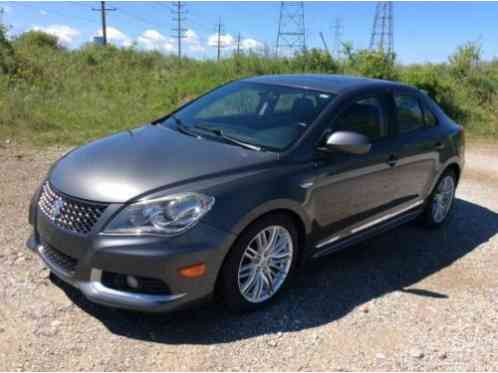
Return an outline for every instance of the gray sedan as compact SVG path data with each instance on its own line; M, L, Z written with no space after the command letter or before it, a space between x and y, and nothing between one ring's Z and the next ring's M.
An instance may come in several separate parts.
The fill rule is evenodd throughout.
M455 192L464 164L464 132L428 96L414 88L393 82L332 75L276 75L250 78L226 84L188 103L174 112L149 124L96 141L74 150L55 163L32 198L29 220L34 229L27 246L37 252L55 276L80 289L89 300L105 305L142 311L161 312L175 310L217 295L233 311L253 310L270 302L283 290L299 266L310 259L316 259L417 218L427 227L437 227L444 223L451 210Z

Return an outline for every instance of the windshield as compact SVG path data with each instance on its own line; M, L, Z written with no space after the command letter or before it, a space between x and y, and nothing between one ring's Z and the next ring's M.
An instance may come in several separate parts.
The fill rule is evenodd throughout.
M306 129L318 116L323 109L335 98L334 94L305 89L257 83L243 82L234 82L215 90L175 113L174 118L168 117L164 124L174 128L183 127L183 131L193 132L203 136L218 137L220 141L233 140L277 151L283 150L297 140Z

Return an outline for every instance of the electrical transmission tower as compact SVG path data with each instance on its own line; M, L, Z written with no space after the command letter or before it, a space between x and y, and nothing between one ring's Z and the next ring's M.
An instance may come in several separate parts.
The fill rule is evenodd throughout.
M186 18L186 12L184 4L180 1L176 1L178 2L174 2L174 5L172 9L173 16L173 20L175 23L175 27L172 29L174 33L173 37L177 39L177 46L178 58L182 58L182 39L185 38L185 32L188 30L181 25L185 22Z
M96 9L94 8L91 10L95 11L99 11L101 12L102 26L102 43L103 45L107 45L107 35L106 16L106 11L114 11L117 9L115 8L106 8L105 1L101 1L101 5L100 9Z
M334 26L332 27L334 36L333 47L333 56L336 58L340 57L341 54L342 44L343 26L342 19L338 17L335 20Z
M277 38L276 49L277 56L293 55L297 52L303 52L306 48L306 40L304 14L304 5L303 1L295 2L283 2L282 0L280 7L280 13Z
M3 7L0 7L0 26L4 25L3 24L3 19L4 11Z
M389 55L392 55L394 51L393 40L393 7L392 2L386 1L377 2L370 42L370 50L377 50Z

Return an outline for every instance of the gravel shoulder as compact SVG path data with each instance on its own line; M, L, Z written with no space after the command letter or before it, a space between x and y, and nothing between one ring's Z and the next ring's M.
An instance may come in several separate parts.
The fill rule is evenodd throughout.
M210 304L201 308L170 315L143 315L101 307L88 302L76 291L52 278L36 257L25 249L24 243L31 231L27 223L27 207L32 193L52 162L68 149L56 148L40 151L2 143L0 150L0 266L0 371L31 370L134 370L396 370L498 370L498 144L468 144L466 169L458 190L454 213L446 226L439 230L426 230L410 224L309 266L297 276L294 284L278 301L263 311L241 316L230 315L219 306Z

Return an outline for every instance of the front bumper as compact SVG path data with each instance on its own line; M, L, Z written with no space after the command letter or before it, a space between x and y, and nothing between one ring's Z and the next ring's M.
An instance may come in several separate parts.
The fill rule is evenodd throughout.
M91 234L86 237L78 237L57 227L42 214L36 213L34 231L27 243L28 248L37 253L51 272L63 281L79 289L87 299L95 303L113 307L148 312L170 312L199 302L211 296L214 290L218 273L224 258L235 237L231 234L200 223L184 235L174 238L167 239L155 237L121 237L104 236L97 233ZM169 292L161 294L153 294L125 291L107 286L102 279L105 273L140 276L162 280L167 286ZM58 252L75 259L77 263L73 271L69 272L49 255L47 248L56 248ZM178 269L203 262L207 268L207 274L198 278L185 278L178 273Z

